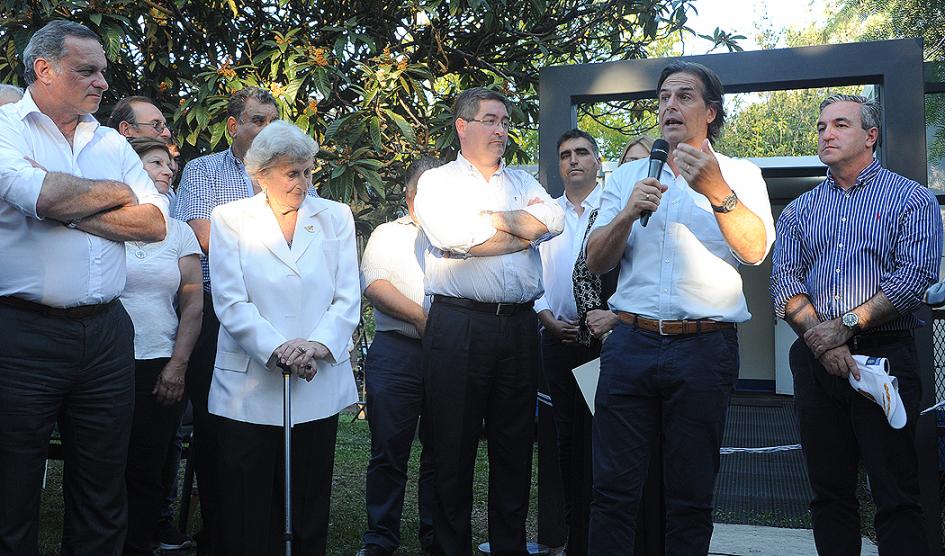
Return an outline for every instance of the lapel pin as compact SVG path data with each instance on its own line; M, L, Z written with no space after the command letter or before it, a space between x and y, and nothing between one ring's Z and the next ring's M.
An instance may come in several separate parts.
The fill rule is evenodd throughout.
M312 225L307 225L306 227L305 225L305 230L310 233L313 233L314 231L314 226Z

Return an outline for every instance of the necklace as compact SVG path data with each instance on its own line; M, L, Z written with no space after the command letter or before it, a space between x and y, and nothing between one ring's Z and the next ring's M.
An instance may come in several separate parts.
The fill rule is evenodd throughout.
M147 255L144 249L145 242L137 241L128 242L135 248L133 252L135 257L139 259L144 259Z

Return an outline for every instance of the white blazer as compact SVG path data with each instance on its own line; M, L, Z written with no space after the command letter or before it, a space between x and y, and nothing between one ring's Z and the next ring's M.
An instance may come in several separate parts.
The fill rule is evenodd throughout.
M214 371L209 397L209 412L243 422L267 425L283 425L283 380L281 373L268 370L265 365L273 351L288 339L301 338L318 341L327 347L333 360L318 360L316 377L310 382L292 377L292 425L329 417L358 400L347 348L360 317L360 295L354 220L348 206L320 198L306 197L299 209L292 247L288 246L263 192L252 197L217 206L212 213L210 271L214 308L221 324Z

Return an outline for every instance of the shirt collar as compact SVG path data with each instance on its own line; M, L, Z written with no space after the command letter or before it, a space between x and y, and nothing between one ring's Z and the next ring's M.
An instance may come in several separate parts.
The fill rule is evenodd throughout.
M32 98L30 87L27 87L22 98L15 104L14 109L20 120L25 120L29 115L34 113L41 114L51 120L51 118L40 110ZM79 116L79 123L92 123L95 129L100 126L99 122L91 114L87 113Z
M874 158L871 163L864 168L858 175L853 187L858 187L867 185L874 179L881 169L881 165L879 161ZM825 183L826 187L839 187L831 172L828 167Z
M464 157L461 152L457 154L456 161L468 171L475 174L479 175L479 172L473 164ZM504 159L500 159L498 168L493 174L493 176L502 174L505 169L505 163Z
M599 183L588 195L582 202L581 205L585 210L592 210L600 207L602 192L602 187ZM576 212L572 203L564 192L558 199L559 202L564 209Z
M239 168L244 169L244 163L236 157L232 150L232 145L224 151L224 157L230 160L232 160L235 165Z
M412 218L407 214L393 221L399 224L404 225L416 226L416 225Z

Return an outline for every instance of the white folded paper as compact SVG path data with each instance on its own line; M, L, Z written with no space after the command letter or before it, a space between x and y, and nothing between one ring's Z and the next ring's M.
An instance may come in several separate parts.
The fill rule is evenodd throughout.
M591 414L593 416L595 412L595 399L598 383L600 371L600 359L597 358L582 365L572 370L574 376L578 386L587 404Z

